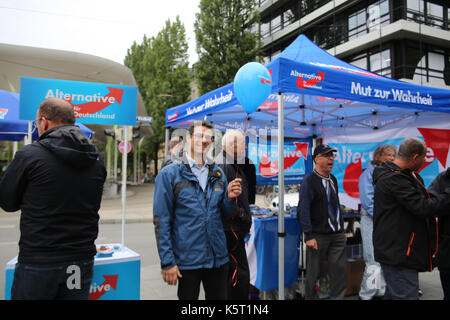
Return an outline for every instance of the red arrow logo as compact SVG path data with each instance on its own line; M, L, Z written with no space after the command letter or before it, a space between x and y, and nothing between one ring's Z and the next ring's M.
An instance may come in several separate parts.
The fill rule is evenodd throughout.
M284 162L284 170L290 167L296 162L303 156L306 159L308 147L309 143L294 142L296 147L295 151L289 153L287 157L285 157ZM259 170L262 176L266 177L270 177L274 176L278 174L278 161L269 161L269 156L267 155L261 158L259 166Z
M107 87L109 93L103 97L98 97L96 101L89 102L82 104L75 105L72 101L68 101L73 107L75 112L76 118L84 117L84 114L93 114L99 111L104 109L110 105L116 102L120 104L122 99L123 93L123 89L111 87Z
M325 72L318 71L318 75L308 80L305 80L301 77L297 77L296 84L298 88L302 89L306 89L310 87L312 87L321 81L323 81L325 76L324 73Z
M447 156L449 151L450 145L450 130L446 129L436 129L422 128L418 128L419 132L421 133L428 148L432 149L435 157L436 157L441 165L446 169ZM427 166L433 162L434 158L430 161L425 161L423 166L419 171L423 170Z
M177 109L173 115L169 115L168 118L168 123L169 123L176 120L178 115L178 111Z
M118 278L118 275L102 275L105 280L101 285L97 286L96 287L94 283L94 287L91 286L91 291L89 296L89 300L97 300L101 297L112 288L116 290Z
M359 198L359 188L358 184L359 182L359 178L362 173L362 166L361 159L359 159L358 162L354 163L353 162L348 165L345 170L343 182L343 187L345 192L350 196L354 198Z

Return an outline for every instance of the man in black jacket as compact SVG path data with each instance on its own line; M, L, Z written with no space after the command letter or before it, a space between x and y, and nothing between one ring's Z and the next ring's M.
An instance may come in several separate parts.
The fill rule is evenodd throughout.
M427 151L424 141L417 138L406 138L400 145L397 156L393 162L387 161L380 166L376 167L373 174L373 180L375 184L374 207L374 222L373 239L375 260L381 264L386 283L385 299L418 299L418 272L432 271L432 258L436 253L436 236L430 233L430 230L436 230L436 221L434 216L444 214L444 209L450 205L450 198L448 193L430 197L421 177L417 172L422 167Z
M250 275L248 262L246 254L244 238L249 232L252 222L249 204L254 203L256 191L256 170L254 165L245 155L246 146L245 137L241 131L237 130L228 130L223 137L222 142L223 152L216 157L215 161L224 172L229 182L237 178L241 178L242 193L237 199L236 210L232 216L223 216L222 220L227 241L227 245L229 256L228 299L235 300L244 300L248 299L250 280Z
M18 259L15 270L11 294L11 299L88 299L93 272L94 257L96 253L95 241L98 233L99 210L106 173L103 161L96 147L90 143L81 130L74 124L75 118L72 106L65 100L51 98L43 101L39 107L35 123L40 137L36 143L22 147L16 154L0 183L0 206L6 211L14 211L21 210L19 250Z
M297 217L302 228L306 243L306 275L305 300L318 299L316 288L316 282L320 275L320 270L324 262L328 260L328 273L330 277L330 298L336 300L343 300L346 290L346 240L344 232L343 217L340 211L340 205L338 195L338 186L336 178L331 173L334 163L334 154L336 150L326 145L319 145L314 149L313 158L315 165L314 170L305 176L300 186L299 193L299 201L297 209Z
M441 282L444 294L444 300L450 300L450 215L438 217L438 248L435 258L435 263L439 269ZM442 172L433 180L428 189L432 196L437 196L440 194L445 192L450 193L450 168L447 168L447 170ZM450 206L443 210L450 211Z

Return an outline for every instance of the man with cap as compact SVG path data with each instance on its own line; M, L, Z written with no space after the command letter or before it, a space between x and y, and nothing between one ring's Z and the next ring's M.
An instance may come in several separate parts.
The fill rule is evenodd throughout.
M297 208L297 216L303 232L306 243L306 269L305 300L318 299L315 282L319 279L324 262L328 260L328 273L330 281L330 298L337 300L343 299L346 291L346 240L344 231L343 220L338 195L338 187L336 178L331 173L333 167L336 150L327 145L320 145L315 148L312 156L315 166L314 170L305 176L300 186L299 193L299 202Z

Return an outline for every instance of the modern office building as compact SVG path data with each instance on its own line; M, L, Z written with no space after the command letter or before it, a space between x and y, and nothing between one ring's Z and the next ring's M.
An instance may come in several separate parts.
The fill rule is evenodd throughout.
M259 0L259 10L261 18L260 30L263 41L263 49L266 62L272 60L300 34L304 34L316 44L338 58L360 67L392 78L424 85L450 89L450 0L280 0Z

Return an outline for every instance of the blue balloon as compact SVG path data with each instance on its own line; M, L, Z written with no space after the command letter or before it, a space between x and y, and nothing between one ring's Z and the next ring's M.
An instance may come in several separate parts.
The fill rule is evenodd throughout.
M271 91L272 83L271 75L265 66L256 62L250 62L241 67L236 74L234 80L234 91L237 98L244 110L248 113L252 113L262 104L266 101Z

